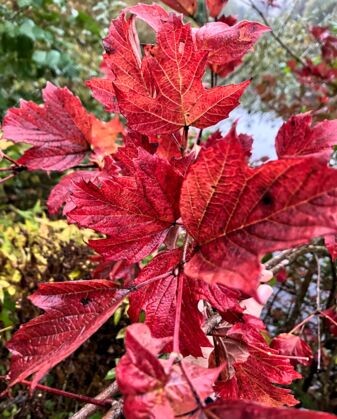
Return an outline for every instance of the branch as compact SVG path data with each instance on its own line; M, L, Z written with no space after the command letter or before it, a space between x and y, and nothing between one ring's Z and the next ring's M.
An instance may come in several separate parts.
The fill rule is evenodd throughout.
M78 412L73 415L70 419L83 419L88 418L88 417L96 412L100 406L95 405L91 404L87 404L81 408ZM94 399L98 401L113 397L114 396L118 393L118 386L116 381L115 381L105 389L94 398ZM112 405L112 408L114 408L116 403L120 403L115 401ZM112 416L108 416L112 418L114 417ZM109 410L108 414L111 411Z
M282 252L271 259L265 263L265 269L270 270L275 274L287 265L288 265L295 261L298 257L303 255L307 253L319 254L328 255L328 251L325 246L310 244L294 249L290 249Z
M69 398L83 402L89 403L101 407L110 407L113 400L105 399L96 399L83 395L81 395L54 388L40 384L36 384L35 388L53 394L64 397ZM33 386L32 385L32 381L25 380L21 380L18 384L23 384L29 387ZM8 393L8 390L4 391Z
M249 3L251 6L261 18L266 25L271 28L271 34L273 37L286 52L293 58L304 66L306 66L306 65L305 61L291 50L282 40L274 31L269 22L262 11L254 4L253 0L249 0Z

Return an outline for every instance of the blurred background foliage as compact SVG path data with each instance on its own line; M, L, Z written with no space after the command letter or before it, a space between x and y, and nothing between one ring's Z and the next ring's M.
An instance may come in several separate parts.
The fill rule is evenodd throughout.
M0 6L0 121L8 107L17 106L20 98L40 102L42 89L48 80L61 86L66 86L79 96L87 108L103 119L107 117L101 105L92 99L83 81L99 74L102 50L101 38L107 33L110 20L125 6L137 3L137 0L2 0ZM224 13L236 15L239 20L245 19L261 21L265 18L278 38L287 46L288 50L269 34L262 37L252 54L247 55L242 66L225 79L219 81L219 85L254 78L243 99L243 108L233 118L240 116L241 131L248 129L265 155L274 140L275 131L290 114L310 110L318 110L317 118L337 118L337 78L328 81L320 79L317 84L324 84L328 103L320 100L320 91L312 84L302 84L297 72L309 58L316 66L322 62L322 46L309 30L316 25L328 27L331 34L337 37L337 0L275 0L276 7L270 7L266 0L254 0L257 9L252 7L250 0L229 0ZM87 278L93 265L91 252L85 243L91 233L70 226L62 219L50 219L46 211L45 202L53 185L60 179L60 173L24 172L0 186L0 375L4 375L8 367L8 353L2 345L19 325L37 315L38 311L28 302L28 296L36 288L39 281L61 281ZM126 325L123 309L83 346L48 375L44 383L48 385L62 385L65 390L94 396L108 384L101 377L112 377L116 360L122 352L122 343L111 339ZM303 257L292 271L287 271L288 281L276 283L276 297L265 307L265 321L273 332L283 331L300 320L314 303L309 284L313 279L316 266L312 258ZM31 418L64 418L79 408L76 402L38 392L31 400L24 390L16 390L13 401L0 405L2 417ZM337 353L329 351L336 343L329 340L325 360L329 366L329 373L315 371L315 365L307 370L308 379L297 384L295 390L305 407L329 410L337 406L335 390ZM16 160L21 154L25 147L0 138L0 148ZM332 291L336 278L329 260L325 260L323 288ZM145 24L140 24L141 42L151 42L153 37ZM337 60L328 62L330 69L337 69ZM296 300L299 292L305 295L299 304ZM284 308L284 301L289 299L289 307ZM294 56L298 57L297 66L293 64ZM332 293L327 291L327 301Z

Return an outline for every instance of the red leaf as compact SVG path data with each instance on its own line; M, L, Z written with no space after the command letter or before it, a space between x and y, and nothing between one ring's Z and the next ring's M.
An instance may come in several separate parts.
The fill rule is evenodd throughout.
M19 109L13 108L8 111L4 119L3 128L5 137L17 142L24 142L36 146L26 152L19 162L26 165L29 169L33 170L38 168L48 170L64 170L80 163L88 150L91 137L91 125L89 116L79 99L66 88L61 89L48 82L46 87L43 91L44 106L40 106L32 102L21 101Z
M186 274L191 277L205 280L210 283L218 282L230 287L239 289L248 294L253 294L257 288L260 269L260 258L267 252L287 248L301 244L312 238L336 231L337 181L337 172L324 164L308 158L283 160L269 162L257 168L249 168L244 161L245 157L240 145L235 142L219 141L214 146L202 150L196 163L191 166L182 188L181 199L181 212L184 225L197 244L194 255L185 267Z
M278 157L281 158L301 156L314 156L323 160L327 161L329 160L333 150L333 145L337 144L337 120L326 120L319 123L312 127L312 118L309 113L305 113L293 116L286 122L281 127L277 135L275 144Z
M139 149L139 157L133 160L133 177L111 176L110 180L102 180L100 187L90 183L80 182L70 198L75 207L67 213L68 218L82 227L91 228L109 236L106 240L90 241L90 245L107 258L114 260L125 258L130 262L137 262L152 252L164 239L169 229L180 216L178 203L182 179L166 161Z
M302 377L293 368L287 358L279 357L278 351L269 347L259 331L266 333L261 324L261 330L253 317L244 316L245 323L237 323L228 330L224 329L224 338L216 337L217 344L215 350L218 357L227 362L227 370L225 369L220 376L221 381L216 384L216 390L219 397L230 400L241 399L251 400L272 406L294 405L298 403L287 389L277 387L273 384L290 384L294 379ZM237 355L237 347L241 347L241 354ZM230 356L232 348L235 350L234 354Z
M113 118L108 122L104 122L91 115L92 131L91 141L90 142L93 147L96 154L102 157L113 154L117 151L118 146L116 142L118 136L124 133L124 128L118 117Z
M251 156L252 152L253 140L253 136L246 134L237 134L237 121L235 121L230 129L227 134L223 135L218 131L212 134L208 139L205 145L207 147L213 146L219 141L227 141L231 142L235 141L241 145L243 152L248 160Z
M209 11L209 15L214 18L217 18L225 6L227 4L228 0L207 0L207 6Z
M175 132L184 126L194 125L199 128L205 128L214 124L227 117L230 111L238 105L238 101L249 81L234 85L224 86L206 90L202 84L202 77L205 71L207 53L203 51L196 51L192 38L190 25L184 25L179 17L172 15L162 24L157 36L157 46L146 49L146 55L141 62L138 40L135 35L132 24L133 19L125 20L125 14L112 22L108 36L103 42L109 57L108 65L115 76L113 83L121 112L128 120L128 125L134 130L149 135L155 135Z
M11 369L9 375L10 385L17 383L34 373L33 387L50 369L72 353L100 327L106 322L129 292L125 289L117 289L112 282L103 280L91 280L89 281L77 281L57 283L42 284L37 292L31 296L31 301L38 307L45 310L44 314L23 325L8 343L7 347L12 353Z
M76 147L67 145L63 146L49 147L50 146L33 147L24 152L24 155L18 159L18 163L26 167L30 170L62 171L80 164L85 157L88 150L79 149L78 151L74 151Z
M145 286L131 296L129 314L132 321L137 322L143 309L145 313L145 322L149 327L153 336L157 338L173 337L176 308L176 298L178 283L177 273L173 273L181 261L181 248L159 254L143 269L135 281L135 286L153 278L168 273L167 277L160 279ZM211 346L201 327L204 322L204 318L198 308L198 302L202 300L209 302L213 307L224 313L231 310L238 313L242 311L238 303L238 294L224 287L207 285L204 281L194 281L184 276L182 306L180 328L180 349L183 355L192 355L196 357L202 356L201 348Z
M91 89L93 97L101 103L104 107L107 112L119 113L119 109L116 96L112 81L111 79L93 78L93 79L86 81L86 85Z
M59 182L52 190L48 198L47 204L49 213L52 214L56 214L60 209L70 195L74 184L74 182L82 180L89 180L93 181L99 175L99 171L78 171L65 175Z
M308 360L303 359L293 360L290 361L294 364L300 363L304 365L310 365L313 358L312 351L306 342L298 336L286 333L282 333L273 339L271 343L271 347L275 349L282 355L300 357L304 357Z
M197 0L162 0L166 5L180 13L182 13L187 16L194 16L197 10Z
M201 401L211 394L213 383L221 369L205 369L184 361L171 367L168 361L156 359L167 345L168 339L155 339L151 337L149 329L144 324L134 324L127 328L125 341L126 347L126 353L119 362L116 369L118 385L124 396L124 413L126 417L135 419L149 417L157 419L163 418L172 419L177 416L182 416L198 407L195 396L190 387L191 384Z
M215 419L215 418L228 419L304 419L334 419L336 416L323 412L312 411L301 409L277 408L264 406L251 401L237 400L231 400L229 401L218 401L209 405L207 405L204 411L206 418Z
M324 237L325 245L332 259L335 260L337 259L337 246L336 235L334 234L330 235L327 235Z
M263 33L271 29L257 22L241 21L231 27L222 21L208 23L195 32L196 45L200 49L207 50L209 53L207 58L208 62L212 67L214 71L223 76L227 73L224 70L231 66L233 70L236 66L240 64L244 55L252 49L254 45Z
M157 4L153 3L152 5L142 4L138 4L134 6L127 8L128 11L134 14L139 18L146 22L150 26L157 32L161 27L163 21L168 18L169 15L167 11Z

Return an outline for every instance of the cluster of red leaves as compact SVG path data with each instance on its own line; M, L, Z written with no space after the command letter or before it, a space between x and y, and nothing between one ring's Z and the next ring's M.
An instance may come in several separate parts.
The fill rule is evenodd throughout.
M313 417L305 412L280 409L298 403L288 389L280 387L300 377L289 359L308 364L312 357L310 348L297 336L283 334L268 344L266 330L259 319L243 313L243 299L256 295L261 269L260 258L269 252L303 244L312 238L337 233L337 171L327 166L332 145L336 143L337 121L325 121L312 127L310 114L294 116L281 127L276 139L278 159L256 167L249 164L253 138L236 132L235 125L225 137L217 131L199 146L196 139L188 136L189 126L204 129L225 118L236 106L248 82L206 89L202 81L207 65L214 70L235 67L266 28L255 22L242 22L232 25L219 21L194 30L177 15L167 12L157 5L138 5L128 9L112 22L106 39L103 69L106 78L88 81L93 94L109 111L120 112L127 120L128 130L123 139L124 145L115 150L114 136L123 130L115 118L108 126L87 114L79 100L68 91L49 84L44 92L44 106L23 102L20 109L9 109L3 125L5 136L16 141L24 141L34 146L18 161L31 169L63 170L79 164L92 146L91 161L98 162L96 170L78 171L66 175L51 193L48 203L50 211L56 213L65 202L64 213L70 222L96 231L107 236L89 243L102 257L102 264L94 273L101 279L44 284L30 299L46 313L21 327L8 344L13 355L8 384L13 385L33 375L33 386L55 365L74 351L106 321L125 298L129 298L131 321L137 323L145 313L145 325L136 324L126 329L126 351L117 368L117 380L125 401L125 416L130 417L251 417ZM157 45L140 46L134 24L136 16L149 24L156 34ZM177 361L177 351L183 356L202 357L206 347L213 347L207 369L185 359ZM165 1L174 8L187 15L196 14L196 1ZM221 324L208 330L205 321L216 310L222 318ZM211 16L217 16L226 1L207 1ZM214 393L219 401L208 405L204 401ZM169 359L157 357L171 352ZM241 402L243 398L260 404Z

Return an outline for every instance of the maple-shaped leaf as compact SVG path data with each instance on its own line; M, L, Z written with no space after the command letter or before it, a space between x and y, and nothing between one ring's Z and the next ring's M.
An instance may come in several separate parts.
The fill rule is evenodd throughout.
M112 22L108 36L104 40L104 45L109 58L107 64L114 75L113 84L121 113L127 118L129 127L134 130L147 135L169 134L178 131L181 127L192 125L202 129L215 124L226 117L238 105L240 96L248 85L249 81L234 85L223 86L210 89L205 89L202 84L207 58L207 52L196 50L192 37L190 24L184 25L180 17L171 14L162 24L157 34L157 45L145 49L145 57L141 59L138 40L134 34L133 25L133 17L127 19L124 14Z
M34 373L32 388L54 366L72 353L100 327L106 322L129 292L125 289L117 289L111 281L101 280L90 280L86 281L75 281L59 283L48 283L40 285L39 289L30 298L34 305L44 310L44 314L23 325L6 345L12 353L10 372L8 376L10 385L14 385Z
M142 309L145 313L145 322L149 327L153 336L157 338L173 337L174 331L175 316L177 308L177 298L178 280L183 282L183 290L180 325L180 351L184 356L191 355L198 357L202 356L201 348L211 346L205 334L201 328L204 322L204 318L198 307L199 301L203 300L208 302L215 308L224 313L230 310L239 313L241 309L238 303L238 293L221 286L210 286L203 281L194 281L175 271L180 263L182 254L181 249L176 249L169 251L163 252L156 256L141 272L135 281L135 286L144 283L152 278L166 276L143 287L130 297L130 303L129 316L133 322L138 322Z
M182 13L187 16L194 16L197 10L197 0L162 0L163 4L164 3L171 8L180 13Z
M277 135L275 144L278 157L281 158L301 156L314 156L323 160L327 161L330 159L333 149L333 145L337 144L337 120L327 120L320 122L312 127L312 117L309 112L303 114L295 115L282 125Z
M223 76L228 73L228 69L232 70L241 63L244 55L252 49L254 45L263 33L271 29L257 22L241 21L232 26L221 21L208 23L195 32L195 39L197 48L208 51L207 61L212 67L213 71Z
M273 339L271 343L271 347L277 350L282 355L290 356L295 357L300 357L297 359L291 360L292 364L300 363L304 365L308 365L312 362L313 356L312 351L309 345L302 339L298 336L286 333L282 333Z
M199 407L195 395L202 401L212 393L212 386L221 369L207 369L184 361L171 367L169 361L159 360L158 356L167 345L169 339L156 339L152 337L147 326L143 324L135 324L127 327L125 339L126 353L121 359L116 369L117 383L124 397L124 416L135 419L149 417L157 419L165 418L172 419L177 416L183 416Z
M225 6L227 4L228 0L207 0L206 2L210 17L217 18Z
M305 158L289 159L268 162L257 168L248 167L241 145L236 142L218 141L214 146L201 150L197 161L191 166L183 184L180 202L182 220L188 232L196 242L195 253L185 267L185 273L192 278L202 279L210 283L218 282L252 295L256 289L261 268L260 259L265 253L302 244L314 237L331 233L336 231L337 188L337 171L314 159Z
M136 262L148 255L165 239L168 231L175 223L179 216L179 200L182 178L167 161L139 149L137 158L133 160L133 176L112 176L107 180L103 180L98 187L90 182L83 181L77 184L75 189L69 199L75 207L67 213L68 219L82 227L90 228L101 233L109 235L107 239L89 241L90 245L107 259L113 260L126 259L130 262Z
M43 91L44 106L39 106L33 102L21 101L20 108L13 108L8 111L4 119L3 126L4 136L16 142L24 142L35 146L28 150L18 162L26 166L31 170L39 169L50 170L64 170L80 163L89 149L89 144L91 137L91 127L90 116L82 105L79 99L66 88L59 88L48 82L46 87Z
M96 154L103 158L105 156L110 155L116 152L118 147L116 141L119 135L124 134L124 128L118 117L113 118L108 122L102 121L91 115L91 121L92 125L91 138L90 142Z
M226 401L220 400L206 406L203 412L206 418L215 419L295 419L334 419L336 416L328 413L302 409L292 409L281 407L270 407L259 404L253 401L237 400L232 400Z
M244 316L244 323L237 323L228 330L225 330L223 338L219 337L214 338L218 341L215 347L215 358L220 358L221 362L226 362L227 366L220 375L220 380L216 385L216 391L219 397L229 400L242 399L257 401L261 403L276 407L286 405L292 406L298 403L291 394L289 390L275 386L275 384L290 384L294 379L302 377L293 368L288 359L280 356L278 351L269 347L262 336L261 332L266 333L264 328L257 323L255 319L248 316ZM237 348L241 348L239 353ZM232 356L233 349L235 352Z

